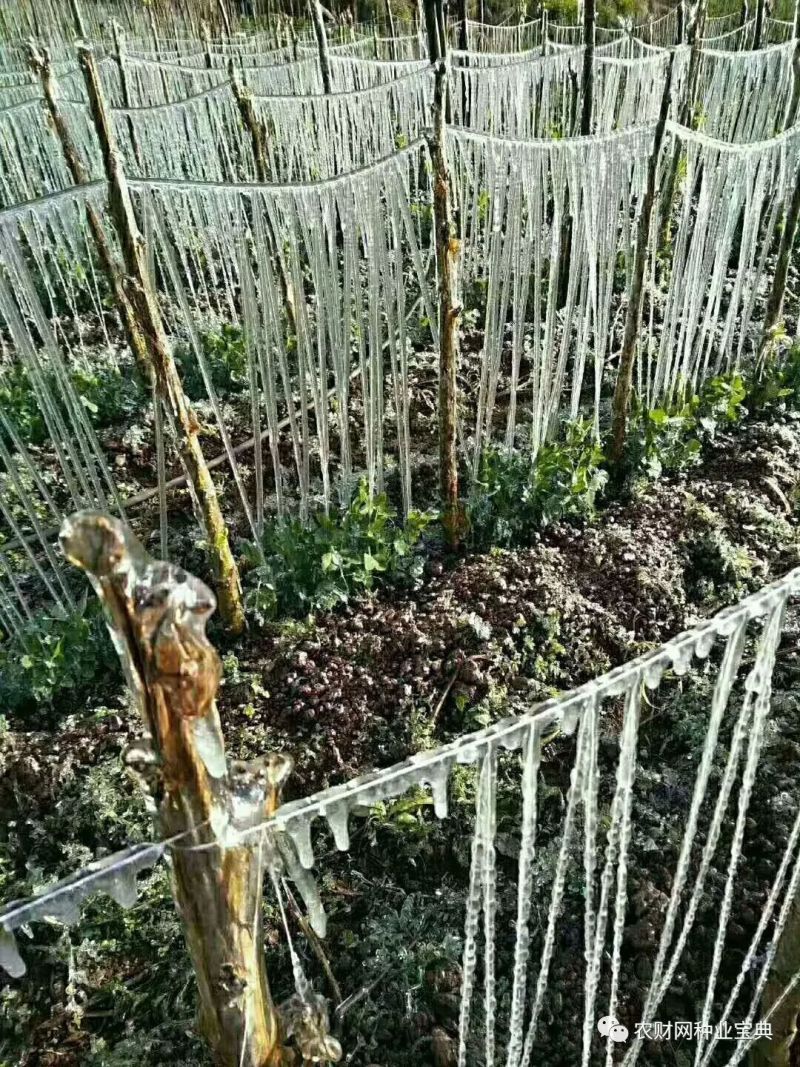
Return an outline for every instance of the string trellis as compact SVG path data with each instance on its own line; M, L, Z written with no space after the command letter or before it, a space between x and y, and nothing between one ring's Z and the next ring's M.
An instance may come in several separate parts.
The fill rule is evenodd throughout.
M698 936L706 941L705 974L695 974L706 991L686 1016L694 1019L695 1062L708 1065L716 1050L730 1067L740 1062L781 999L764 1008L760 999L800 883L800 797L795 789L783 796L781 826L786 828L752 922L745 931L746 949L729 953L731 916L753 898L745 876L749 858L762 855L763 841L749 826L751 812L770 795L768 754L774 676L783 659L782 638L797 628L800 569L642 656L519 715L284 806L264 822L231 818L216 829L222 845L258 840L293 860L287 874L299 885L315 931L325 935L324 900L314 886L314 821L324 820L338 850L351 850L350 825L376 804L429 787L436 817L464 822L463 804L450 809L450 783L456 766L472 768L475 799L471 859L463 893L462 960L456 1062L503 1062L509 1067L527 1067L537 1056L568 1052L572 1062L614 1061L614 1045L598 1032L597 1020L608 1015L645 1024L617 1056L628 1067L647 1055L647 1031L674 985ZM173 848L192 848L190 841L173 839L131 846L36 894L0 908L0 964L13 975L25 971L14 933L44 919L74 924L87 897L103 891L128 908L136 901L136 876ZM676 703L689 706L703 733L690 755L695 772L689 799L652 813L653 782L662 778L658 754L647 751L651 727L641 720L644 705L655 718ZM660 859L654 887L662 902L648 917L654 936L646 948L632 942L631 912L637 906L629 877L655 831ZM552 994L566 974L579 1004L566 1009L576 1026L561 1025L562 1012ZM725 1049L717 1045L719 1028L733 1019L746 1019L749 1035ZM649 976L642 992L629 961L645 953ZM544 802L556 787L564 792L563 814L555 818ZM800 980L800 972L785 976L784 998ZM502 788L503 848L497 824ZM701 914L715 919L701 932ZM539 906L541 922L533 922L533 906Z

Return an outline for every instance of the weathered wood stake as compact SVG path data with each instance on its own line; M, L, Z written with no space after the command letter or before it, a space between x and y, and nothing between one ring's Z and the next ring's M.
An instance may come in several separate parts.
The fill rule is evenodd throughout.
M91 201L87 198L85 205L87 221L102 269L110 286L120 313L127 340L132 352L139 371L145 382L150 382L152 369L148 348L123 285L121 270L109 243L99 213ZM45 102L52 125L60 144L67 168L75 185L89 184L90 178L88 172L77 150L59 104L58 86L55 79L49 54L46 48L40 52L31 41L29 45L29 62L32 69L39 77Z
M756 0L756 6L754 36L752 48L755 50L762 48L765 26L765 22L766 18L769 14L769 6L767 0Z
M59 537L66 558L86 572L103 603L144 728L144 738L127 749L126 764L151 797L164 839L183 834L180 844L171 849L173 890L197 980L200 1004L200 1027L220 1067L275 1067L290 1062L281 1046L280 1020L271 998L264 962L261 910L266 861L263 838L236 833L261 821L277 807L279 791L292 766L290 760L279 756L231 766L227 763L216 698L221 671L220 659L205 635L205 625L215 606L211 590L176 566L150 559L121 522L99 514L83 511L66 520Z
M592 129L593 87L593 67L595 48L595 29L596 17L595 0L584 0L583 40L584 48L581 87L581 112L580 135L585 136L591 135Z
M788 277L789 265L800 218L800 174L795 177L795 183L791 199L783 221L783 225L774 275L765 313L764 326L757 361L757 367L761 372L769 361L774 348L777 334L782 324L784 299Z
M439 290L439 430L442 521L447 544L452 549L457 548L463 536L465 521L459 498L457 434L459 331L462 306L459 297L459 266L460 250L453 220L450 178L445 151L445 118L447 83L445 45L441 32L442 25L441 0L425 0L425 13L429 46L436 69L433 104L433 127L428 139L433 166L434 193L434 218Z
M645 193L638 221L634 262L621 352L612 407L612 429L610 453L609 457L612 464L618 464L623 457L630 407L638 334L641 323L644 292L644 279L648 250L648 242L656 193L658 166L671 99L671 87L675 52L671 51L651 155L649 159Z
M308 0L311 15L318 46L320 67L324 91L327 95L332 93L332 86L327 37L322 8L319 0Z
M773 1036L759 1040L752 1046L749 1058L750 1067L787 1067L796 1061L794 1056L798 1033L798 1019L800 1015L800 986L796 986L769 1017ZM791 904L786 923L761 998L761 1017L768 1014L790 983L800 967L800 899L796 898Z
M144 243L136 222L128 186L105 101L93 52L88 46L79 46L78 55L88 94L90 109L100 144L108 185L109 210L119 238L124 264L123 286L138 326L144 337L158 392L171 425L178 452L199 507L198 517L206 534L222 618L233 633L242 632L245 622L238 569L230 547L228 529L222 514L216 489L199 442L199 423L185 395L164 327L156 295L152 288Z
M686 127L693 126L695 98L701 58L701 47L705 24L708 0L695 0L687 7L682 7L685 20L685 27L687 42L690 46L690 56L685 89L679 116L679 122ZM662 248L668 245L671 226L672 207L680 160L681 150L680 144L676 143L668 171L662 201L663 217L660 242Z

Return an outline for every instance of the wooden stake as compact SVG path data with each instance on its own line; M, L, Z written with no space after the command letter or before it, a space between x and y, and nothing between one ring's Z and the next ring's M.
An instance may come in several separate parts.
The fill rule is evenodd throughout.
M146 343L123 285L121 270L109 243L99 214L92 202L87 199L85 205L87 221L102 269L114 295L115 303L119 310L128 343L143 380L149 384L152 377L152 367ZM39 52L31 40L29 44L29 62L32 69L39 77L45 102L53 128L60 143L66 166L75 185L87 185L91 179L73 141L59 104L58 88L53 73L49 53L46 49Z
M324 91L327 95L332 93L332 86L328 48L327 35L320 0L308 0L312 20L318 45L320 67Z
M704 31L708 0L694 0L689 9L686 23L687 41L690 46L690 56L685 90L678 121L683 125L689 127L693 125L694 104L701 59L701 41ZM671 224L672 206L680 160L681 148L679 142L675 148L667 175L662 203L663 218L660 242L662 248L668 246Z
M88 39L79 0L69 0L76 32L79 39L84 40Z
M767 0L756 0L756 8L754 34L752 49L757 50L762 47L765 25L765 20L769 13Z
M652 215L656 197L658 166L671 99L671 87L675 53L671 51L654 139L653 148L649 159L645 193L638 221L634 263L625 324L623 341L612 407L612 439L609 459L614 464L619 464L623 455L630 407L638 334L641 323L644 291L644 279Z
M151 284L143 241L137 225L125 175L105 101L93 52L87 46L78 46L78 56L87 89L90 109L98 136L108 184L109 208L120 241L125 269L123 285L139 328L144 336L158 391L172 427L179 455L199 505L199 518L207 536L222 618L233 633L241 633L245 624L238 568L231 551L227 526L223 517L215 487L198 439L199 423L185 395L165 331L156 295Z
M262 184L269 182L266 146L266 134L264 125L256 115L251 92L243 86L234 66L234 60L229 59L229 75L233 94L243 123L250 136L255 164L257 181Z
M585 137L592 133L593 81L593 66L595 47L595 0L584 0L583 40L584 48L581 87L581 111L580 134Z
M123 106L129 109L132 105L125 61L124 38L124 30L117 21L112 20L112 30L115 52L115 57L119 68L123 101ZM142 168L142 158L135 130L135 126L132 118L129 114L127 123L133 151L139 168Z
M218 9L221 15L222 26L225 34L229 39L232 35L232 27L230 17L225 0L217 0Z
M784 300L792 251L800 217L800 173L795 178L795 184L791 200L783 221L783 225L772 286L766 308L763 332L758 354L757 367L760 372L769 360L775 344L776 336L782 324Z
M434 219L439 288L439 430L442 521L446 542L451 549L457 548L463 536L465 521L459 497L457 442L457 412L458 400L457 375L459 356L459 330L462 308L459 298L458 272L460 249L453 222L450 179L445 150L445 119L447 76L443 39L440 35L441 21L441 0L424 0L429 46L435 66L435 80L433 106L433 128L428 138L433 166L434 192Z
M291 760L278 756L232 767L227 763L216 698L221 672L220 659L205 635L206 622L214 609L214 596L202 583L176 566L152 560L121 522L96 513L81 512L66 521L59 536L65 556L87 573L105 606L128 681L142 719L144 738L128 750L125 761L155 802L162 838L185 835L171 853L173 891L197 981L200 1003L200 1027L220 1067L277 1067L288 1062L281 1046L280 1020L271 998L265 967L261 912L266 859L263 838L243 838L235 831L257 823L277 807L280 788L291 769Z
M800 1013L800 985L794 988L772 1012L773 1005L779 1001L800 967L800 901L796 898L791 904L786 923L777 948L761 998L761 1017L768 1015L773 1036L756 1041L751 1050L749 1060L750 1067L786 1067L794 1061Z
M467 0L459 0L459 49L463 51L467 51L469 46L468 39L467 10Z
M392 60L397 61L397 46L395 38L395 27L393 13L392 13L390 0L384 0L390 41L391 56Z
M204 61L206 69L212 69L213 63L211 49L211 36L209 23L204 19L201 23L201 31L204 47Z

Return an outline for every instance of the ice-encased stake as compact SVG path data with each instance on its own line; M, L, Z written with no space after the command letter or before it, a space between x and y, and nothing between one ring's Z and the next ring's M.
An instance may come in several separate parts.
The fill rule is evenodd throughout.
M183 836L172 849L173 887L199 989L201 1030L214 1051L215 1061L227 1067L266 1067L287 1062L278 1014L272 1002L265 968L261 921L263 864L258 841L240 831L276 809L281 785L292 764L287 760L260 761L258 767L228 767L216 701L221 661L205 634L206 622L216 606L213 595L204 584L175 565L152 560L122 523L100 513L80 512L65 521L59 538L66 558L86 572L108 612L110 629L156 758L156 774L149 776L162 837ZM128 901L128 886L115 887Z

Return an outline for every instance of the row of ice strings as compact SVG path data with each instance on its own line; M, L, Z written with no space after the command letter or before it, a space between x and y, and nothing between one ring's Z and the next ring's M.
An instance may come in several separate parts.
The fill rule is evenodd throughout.
M230 821L216 828L221 847L247 840L286 841L279 853L292 858L286 873L298 884L315 930L324 936L326 892L316 889L311 871L331 849L349 850L351 832L376 804L430 789L435 817L466 820L473 837L467 881L445 887L461 904L446 913L462 949L457 1063L528 1065L556 1042L579 1064L647 1061L646 1039L641 1034L620 1050L598 1032L595 1021L606 1015L650 1025L670 995L681 1001L685 1017L697 1021L691 1053L696 1064L737 1064L798 984L800 973L787 973L766 1004L762 997L800 884L800 796L795 785L776 793L769 764L775 744L773 694L796 667L800 574L797 570L644 655L578 688L470 735L279 808L274 816L260 823ZM99 860L75 875L0 909L0 965L21 975L30 924L48 919L74 924L86 899L102 891L127 908L137 900L137 874L177 848L192 848L190 839L142 843ZM694 776L685 799L663 813L654 831L650 806L663 769L651 737L653 719L688 700L701 726L689 754ZM659 896L647 945L631 943L638 896L629 883L644 850L657 850L664 856L649 891ZM764 853L754 814L786 824L785 846L772 857L770 878L754 888L748 872ZM753 1036L732 1045L718 1039L735 1020ZM746 903L753 917L744 944L732 925ZM683 975L690 954L697 988L688 997ZM644 988L631 965L632 957L649 961ZM465 774L471 783L472 815L463 801ZM566 979L572 989L569 1005L555 993ZM559 816L553 817L552 792L564 795Z
M232 97L218 112L209 107L228 86L200 91L201 105L217 124L191 139L173 119L195 105L155 106L139 126L130 108L115 117L172 339L200 381L205 411L231 479L241 533L258 537L266 515L333 504L362 472L375 492L396 476L405 510L413 506L413 403L408 374L410 358L435 375L436 311L429 162L422 137L432 78L427 68L407 70L383 82L380 61L341 60L350 77L373 79L365 88L340 94L256 95L252 101L266 122L280 123L287 150L271 149L268 164L279 183L261 187L229 181L217 166L223 151L239 162L252 150L238 122ZM595 122L606 131L587 138L536 136L564 119L567 85L578 52L483 67L454 67L453 118L448 144L462 251L462 285L483 285L481 374L477 391L464 399L461 446L474 472L489 444L539 446L558 430L562 416L590 418L598 434L604 430L603 395L613 377L638 212L654 130L646 112L660 100L646 85L666 76L664 53L621 58L610 44L599 51ZM64 511L87 504L126 510L126 492L75 383L75 372L92 368L100 330L108 354L122 347L87 236L85 198L103 207L104 185L96 183L3 212L4 383L21 374L31 384L46 441L35 442L3 415L4 525L2 604L4 631L18 632L42 591L63 608L71 597L49 540ZM731 143L669 123L661 160L662 175L679 148L687 165L673 241L674 269L665 282L651 261L637 374L639 393L652 405L752 357L770 277L770 251L798 170L798 141L787 108L771 114L786 130L766 139ZM225 326L245 337L247 373L230 396L215 380L204 353L202 333ZM156 410L151 415L162 541L168 526L166 485L175 466ZM494 417L502 352L510 351L513 387L503 426ZM561 294L558 275L567 214L573 219L569 285ZM533 86L530 107L520 107L512 84L520 76ZM144 165L168 169L162 180L137 176L136 151ZM677 92L686 66L681 48L672 67ZM769 65L788 51L780 46L759 53ZM504 117L501 129L482 130L488 113ZM714 89L721 117L734 95ZM751 138L767 109L752 106Z

